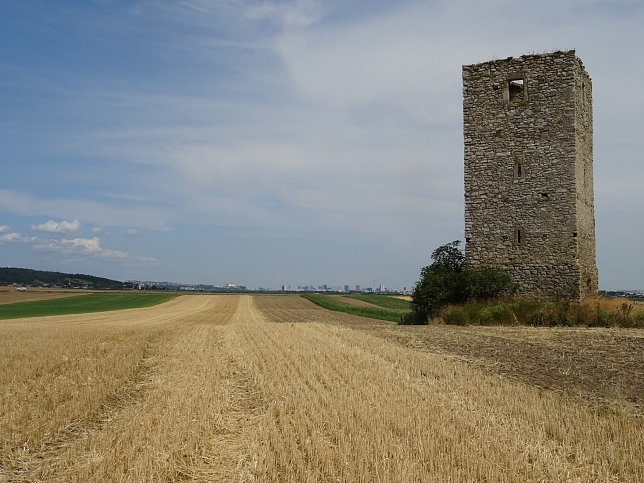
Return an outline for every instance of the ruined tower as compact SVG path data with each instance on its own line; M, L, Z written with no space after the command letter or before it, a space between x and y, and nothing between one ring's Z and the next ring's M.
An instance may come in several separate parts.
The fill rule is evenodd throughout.
M561 297L577 300L598 294L598 276L596 267L593 180L592 89L590 78L574 50L492 61L463 67L464 161L466 261L469 265L507 268L522 294Z

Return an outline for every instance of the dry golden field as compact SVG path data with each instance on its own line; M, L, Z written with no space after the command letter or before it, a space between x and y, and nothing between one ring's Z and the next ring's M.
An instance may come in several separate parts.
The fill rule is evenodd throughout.
M35 288L28 288L27 291L16 291L15 287L0 287L0 304L4 304L42 300L47 300L84 294L88 292L79 290L72 291L61 289Z
M0 481L482 481L644 481L644 423L641 401L643 333L634 330L408 327L329 312L295 296L205 295L180 297L155 307L92 314L0 321ZM593 389L592 371L604 371L615 366L603 389ZM551 372L554 383L531 377L529 373ZM558 387L562 380L575 373L568 391ZM635 395L625 396L624 386L635 382ZM608 363L597 360L598 353L608 357Z

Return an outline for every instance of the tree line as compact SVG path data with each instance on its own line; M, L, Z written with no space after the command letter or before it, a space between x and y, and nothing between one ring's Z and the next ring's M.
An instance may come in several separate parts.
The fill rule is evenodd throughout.
M6 285L15 283L17 284L34 286L53 285L61 287L67 287L86 286L97 289L121 289L126 288L124 282L83 274L73 274L50 271L44 271L24 268L0 267L0 284Z

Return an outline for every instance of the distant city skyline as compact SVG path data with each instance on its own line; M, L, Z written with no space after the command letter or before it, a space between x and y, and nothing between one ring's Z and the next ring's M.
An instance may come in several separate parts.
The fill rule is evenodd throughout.
M377 285L363 286L359 284L310 284L306 285L300 284L282 284L278 287L246 286L248 285L233 282L221 283L196 283L188 282L141 280L127 280L126 283L132 283L136 286L145 287L157 286L166 287L178 287L226 289L234 290L240 288L247 290L291 291L295 292L300 291L322 291L345 292L410 292L414 287L390 287L383 283Z

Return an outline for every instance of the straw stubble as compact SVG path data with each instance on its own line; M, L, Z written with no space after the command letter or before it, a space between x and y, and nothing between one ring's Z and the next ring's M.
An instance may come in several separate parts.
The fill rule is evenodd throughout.
M312 307L298 313L302 301L284 296L266 305L259 296L187 296L157 307L82 317L51 318L0 324L3 348L0 477L10 481L149 481L154 480L233 481L377 481L480 480L644 480L641 418L617 411L598 411L578 401L467 366L449 355L420 351L347 327L324 323L326 311ZM25 349L20 353L9 349L17 344Z

